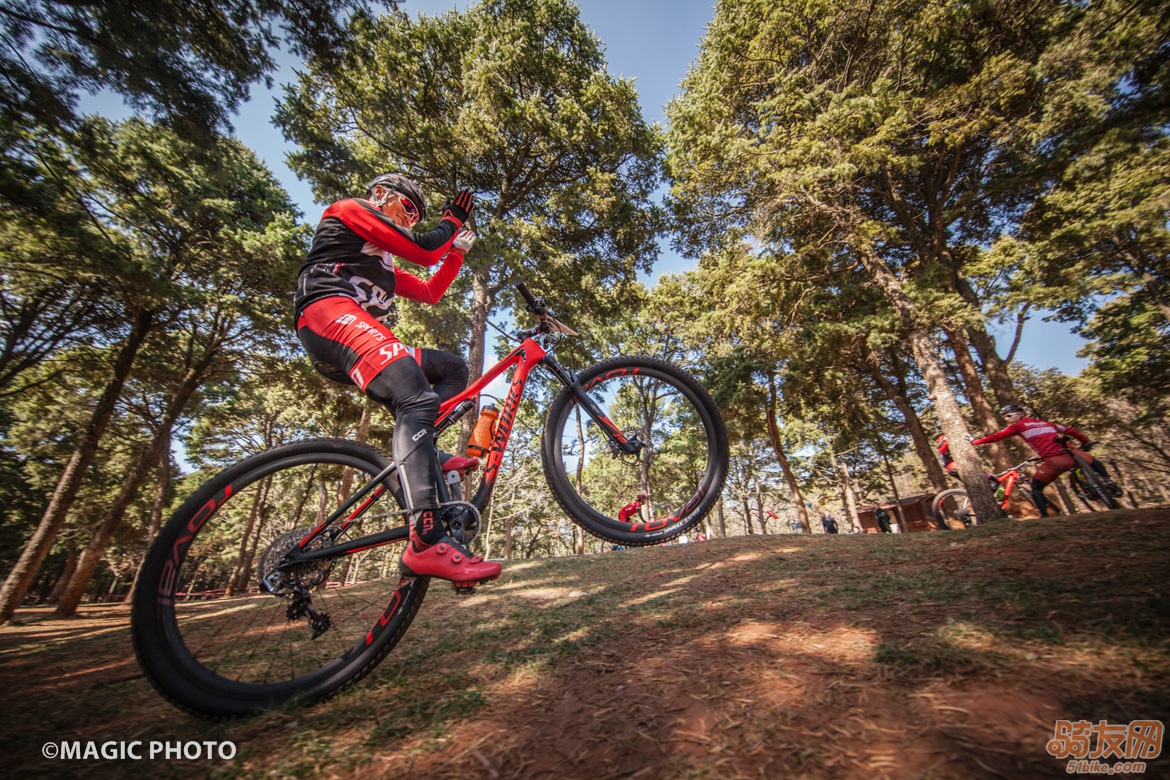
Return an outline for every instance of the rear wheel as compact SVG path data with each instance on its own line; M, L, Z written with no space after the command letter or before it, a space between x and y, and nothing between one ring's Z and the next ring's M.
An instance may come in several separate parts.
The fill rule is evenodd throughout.
M1092 511L1099 511L1102 507L1106 509L1118 509L1122 507L1100 476L1083 458L1073 455L1078 468L1070 475L1070 479L1079 482L1081 492L1077 494L1085 496L1081 499L1089 506Z
M944 529L960 529L978 523L966 491L959 489L953 489L944 491L936 495L932 503L932 513L936 522Z
M149 679L169 699L184 709L212 717L244 716L289 702L310 703L324 699L364 676L395 646L410 624L427 590L428 579L397 577L397 548L386 546L286 569L279 565L286 552L391 462L382 452L343 439L300 442L260 453L217 475L196 491L170 518L147 554L132 605L132 631L136 653ZM402 523L393 473L355 524L334 541L338 542ZM330 544L326 534L319 535L306 548Z
M571 388L563 389L550 406L542 442L543 467L550 489L569 517L596 537L627 546L652 545L677 537L702 519L718 500L728 469L729 449L726 430L720 413L705 389L690 375L671 363L648 357L619 357L597 364L578 375L581 384L622 437L642 443L639 455L615 454L600 426L581 408ZM622 522L622 508L636 504L641 493L647 498Z

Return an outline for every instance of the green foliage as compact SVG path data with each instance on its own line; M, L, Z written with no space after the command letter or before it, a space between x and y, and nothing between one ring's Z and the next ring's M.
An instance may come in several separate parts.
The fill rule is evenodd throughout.
M654 257L660 212L648 200L658 180L659 131L643 122L632 81L609 77L598 39L579 21L577 8L564 0L496 0L456 13L410 21L403 16L354 17L340 62L313 58L300 81L289 89L276 117L287 135L302 148L289 159L293 169L313 183L315 195L321 202L364 193L364 182L382 170L403 169L430 190L432 210L459 187L470 187L478 194L474 225L481 237L467 262L491 300L522 274L533 289L555 295L558 310L571 316L582 310L616 313L629 298L635 270L648 270Z

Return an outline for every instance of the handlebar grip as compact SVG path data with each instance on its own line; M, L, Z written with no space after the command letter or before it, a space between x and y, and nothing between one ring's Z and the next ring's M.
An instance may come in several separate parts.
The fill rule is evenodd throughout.
M536 309L538 306L536 299L523 281L516 283L516 288L531 309Z

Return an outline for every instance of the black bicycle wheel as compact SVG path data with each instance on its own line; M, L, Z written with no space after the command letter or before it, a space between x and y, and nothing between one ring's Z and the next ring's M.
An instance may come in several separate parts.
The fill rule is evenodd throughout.
M215 476L186 500L165 525L146 556L132 605L132 636L140 664L157 689L175 704L197 714L213 717L244 716L292 701L309 704L326 698L363 677L379 663L406 632L426 593L428 578L397 578L397 546L383 546L335 559L310 563L262 583L292 546L391 462L372 447L346 441L326 439L300 442L260 453ZM394 476L338 542L402 524Z
M1120 509L1121 505L1116 499L1100 477L1084 459L1074 454L1074 460L1080 473L1079 479L1084 487L1088 499L1093 502L1098 502L1108 509Z
M1099 507L1092 502L1088 486L1077 475L1077 468L1070 472L1068 481L1070 489L1072 492L1090 512L1098 511Z
M936 495L932 503L932 513L935 520L945 531L978 523L966 491L959 489L945 490Z
M571 519L596 537L628 546L656 544L676 537L701 520L718 500L728 469L729 449L724 421L710 396L694 378L673 364L649 357L619 357L597 364L578 375L582 386L627 439L635 437L644 444L640 454L614 456L608 441L594 421L583 410L569 387L561 391L550 406L542 441L542 458L546 479L555 498ZM622 508L635 502L640 493L648 497L639 510L624 522L619 519Z

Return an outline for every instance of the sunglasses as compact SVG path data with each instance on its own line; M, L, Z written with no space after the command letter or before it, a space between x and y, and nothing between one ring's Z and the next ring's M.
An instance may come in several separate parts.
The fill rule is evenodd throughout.
M417 208L411 200L401 195L399 199L404 212L413 224L418 222L419 218L419 213Z

